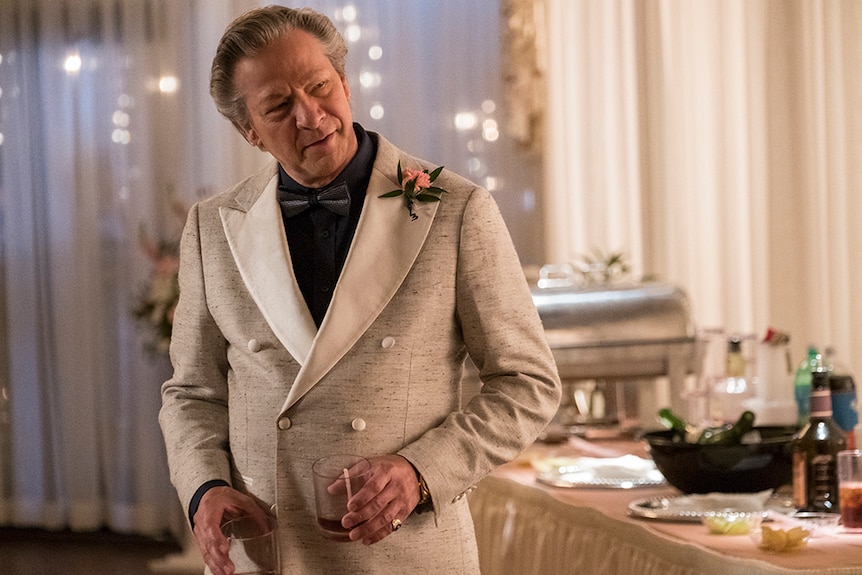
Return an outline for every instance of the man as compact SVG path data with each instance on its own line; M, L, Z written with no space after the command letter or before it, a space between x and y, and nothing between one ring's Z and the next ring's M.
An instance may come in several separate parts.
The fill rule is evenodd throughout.
M219 109L251 144L271 154L276 161L224 193L193 206L183 235L180 274L181 297L176 311L171 351L174 375L163 387L162 425L174 484L189 513L198 545L210 570L217 575L233 572L219 527L228 516L276 514L284 573L404 573L478 574L475 537L465 495L489 470L511 459L535 439L556 411L561 389L555 366L508 233L488 192L448 171L439 172L353 122L344 64L346 45L329 20L315 12L274 6L248 12L228 26L214 57L210 90ZM371 480L352 497L342 523L354 543L334 543L317 532L311 471L314 460L336 452L365 455L372 464ZM461 404L461 369L468 353L478 369L483 390L465 405ZM406 201L422 193L439 196L441 201Z

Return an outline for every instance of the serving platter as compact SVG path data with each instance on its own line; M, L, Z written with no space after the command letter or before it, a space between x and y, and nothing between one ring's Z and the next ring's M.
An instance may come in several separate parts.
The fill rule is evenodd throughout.
M642 487L653 487L665 484L665 480L652 461L630 455L613 458L572 457L550 458L532 463L537 472L536 480L541 483L555 487L572 488L627 489Z
M630 516L654 520L680 522L701 522L705 512L703 506L694 498L684 495L677 496L662 496L638 499L631 502L628 507L627 512ZM783 515L790 515L796 511L790 496L781 494L775 494L766 499L761 512L765 520L773 513L779 513Z

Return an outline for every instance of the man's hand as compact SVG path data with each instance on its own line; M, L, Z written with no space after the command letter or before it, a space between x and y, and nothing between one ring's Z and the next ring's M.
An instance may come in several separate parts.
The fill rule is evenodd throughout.
M342 526L351 529L349 536L352 541L361 541L367 545L378 542L393 532L393 520L404 521L420 501L416 471L406 459L397 455L385 455L369 458L371 468L367 482L348 502L348 512L342 519Z
M194 517L194 533L197 544L205 562L214 575L234 575L234 566L228 557L229 543L226 537L222 534L221 525L228 520L242 516L256 517L262 523L266 521L266 513L252 498L230 487L220 486L208 489L201 499Z

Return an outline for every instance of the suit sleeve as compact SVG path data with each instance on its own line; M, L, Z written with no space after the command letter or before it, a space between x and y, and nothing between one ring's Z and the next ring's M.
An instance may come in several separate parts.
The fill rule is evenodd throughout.
M438 520L448 504L457 501L478 481L497 466L513 459L535 439L554 415L559 405L561 386L555 364L514 247L496 204L486 190L476 188L468 201L464 212L460 237L456 285L456 311L467 350L478 369L482 385L481 391L460 412L451 414L439 425L399 452L413 464L426 480L433 498Z
M206 296L206 286L199 227L200 213L199 206L194 206L190 212L182 237L179 278L180 296L174 319L170 351L174 372L173 377L162 385L162 404L159 419L165 441L172 481L186 510L197 489L207 481L216 480L231 481L228 448L227 370L226 342L209 312Z

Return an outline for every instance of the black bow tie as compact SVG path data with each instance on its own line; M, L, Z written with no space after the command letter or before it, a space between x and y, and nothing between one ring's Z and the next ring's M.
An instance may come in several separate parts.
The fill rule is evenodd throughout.
M278 200L286 217L292 217L302 212L309 207L320 205L339 215L344 216L349 213L350 197L346 183L340 183L331 187L312 192L306 195L294 193L280 186L278 190Z

